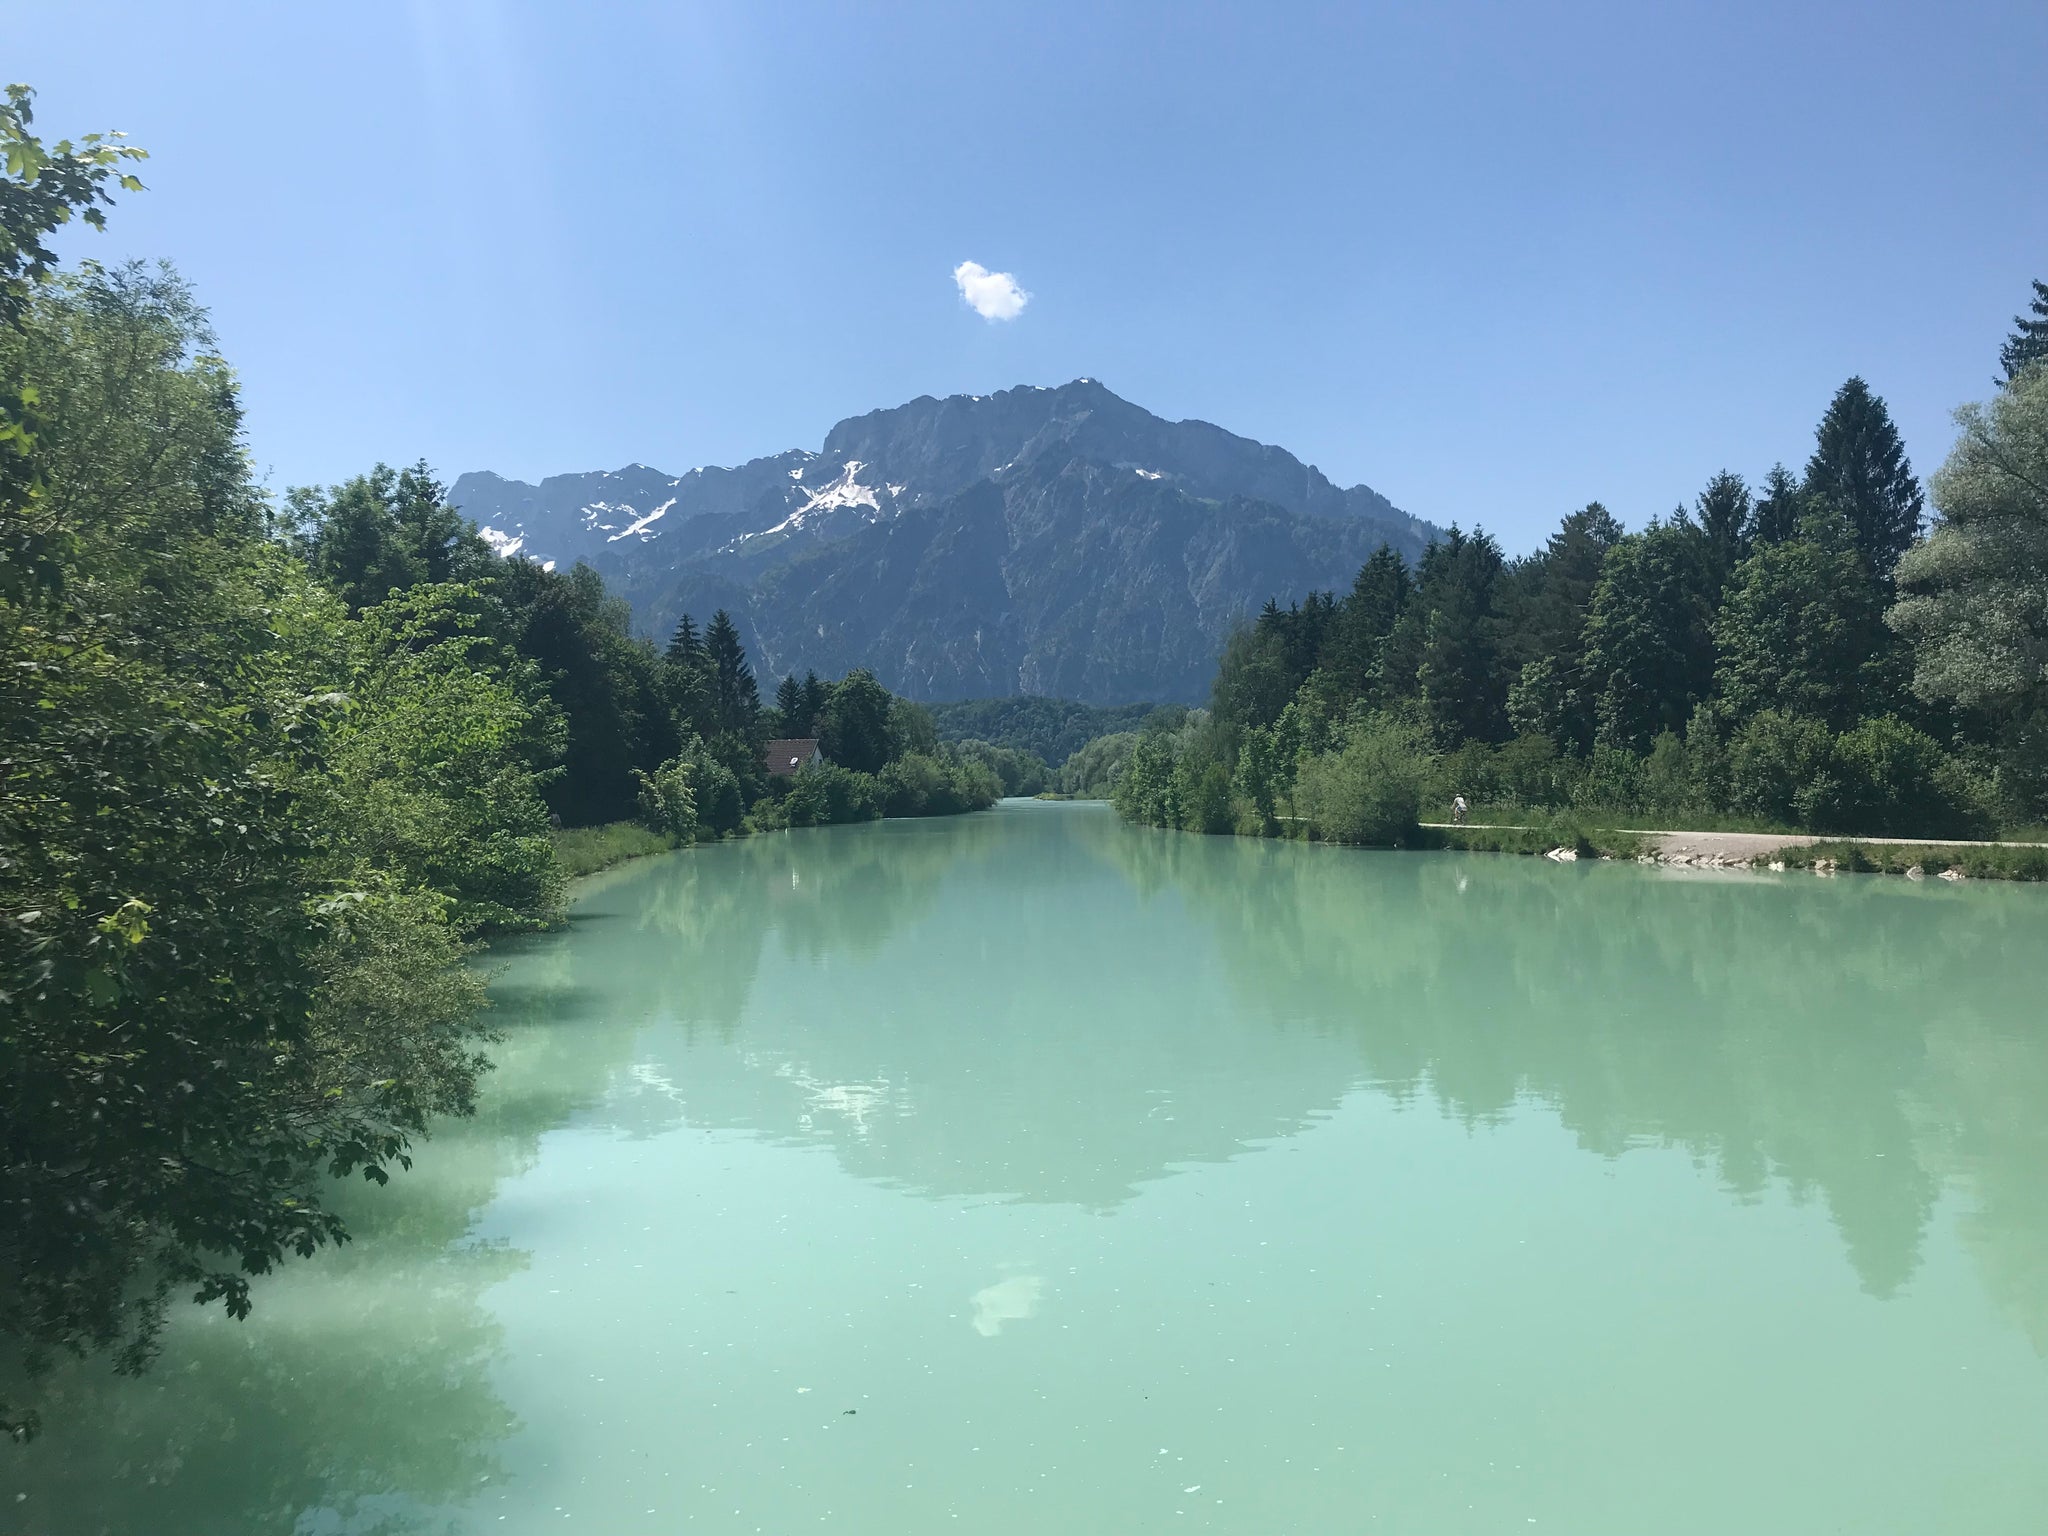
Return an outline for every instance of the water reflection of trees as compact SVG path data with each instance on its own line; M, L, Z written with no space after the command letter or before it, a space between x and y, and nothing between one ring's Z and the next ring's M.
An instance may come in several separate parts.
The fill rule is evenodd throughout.
M497 1448L518 1426L490 1380L501 1331L482 1302L483 1292L524 1265L524 1253L468 1235L501 1182L532 1164L540 1137L599 1096L613 1067L630 1053L631 1033L601 1023L569 1032L533 1026L565 978L543 950L512 957L523 976L498 1020L506 1034L474 1120L442 1124L416 1170L381 1188L352 1185L337 1193L356 1238L259 1284L256 1313L243 1324L212 1313L175 1313L158 1366L141 1380L114 1377L100 1360L64 1367L41 1385L45 1436L12 1456L3 1493L17 1528L43 1536L89 1533L212 1536L225 1532L346 1530L354 1536L389 1536L446 1529L447 1510L502 1473Z
M706 1016L685 981L718 962L745 968L746 1028L730 1050L691 1050L688 1033L650 1032L638 1106L624 1095L610 1107L614 1118L646 1134L687 1119L797 1143L828 1145L847 1172L931 1196L995 1197L1111 1210L1179 1165L1237 1156L1249 1141L1288 1134L1338 1101L1348 1085L1346 1055L1323 1039L1260 1036L1219 998L1182 912L1135 912L1127 884L1100 847L1118 824L1088 807L1020 808L952 824L873 828L871 835L736 848L726 866L702 865L711 890L662 892L643 917L645 932L684 940L659 963L678 967L674 981L632 983L671 998L680 1022Z
M0 1499L25 1490L23 1529L40 1533L438 1530L498 1465L516 1419L491 1385L499 1332L482 1297L525 1258L470 1234L498 1187L536 1159L541 1135L592 1111L630 1132L693 1122L830 1145L850 1172L928 1194L1001 1194L1112 1210L1141 1182L1300 1126L1362 1077L1477 1124L1540 1100L1600 1156L1652 1142L1684 1148L1749 1197L1777 1185L1824 1202L1867 1289L1884 1296L1910 1280L1943 1182L1960 1181L1973 1197L1960 1228L1996 1300L2048 1350L2048 1046L2037 1026L2039 893L1868 880L1680 881L1626 867L1561 869L1508 859L1382 855L1143 832L1079 810L771 836L626 868L592 888L570 932L526 939L498 955L503 1046L476 1120L444 1127L415 1175L350 1198L359 1239L266 1285L251 1323L179 1321L154 1378L120 1382L98 1367L62 1371L48 1388L46 1441L17 1455Z
M2048 1349L2048 1140L2039 1106L2048 1101L2048 1041L2038 1028L2040 894L2026 890L1927 887L1885 880L1686 878L1625 866L1564 869L1505 858L1383 855L1150 834L1107 843L1141 891L1175 890L1214 932L1236 995L1251 1012L1343 1020L1370 1075L1397 1092L1432 1092L1447 1112L1475 1121L1500 1115L1521 1095L1548 1102L1590 1151L1612 1156L1645 1141L1682 1147L1715 1167L1734 1192L1754 1195L1772 1181L1825 1201L1866 1289L1887 1296L1910 1278L1944 1176L1965 1176L1976 1205L1963 1230L1998 1298Z

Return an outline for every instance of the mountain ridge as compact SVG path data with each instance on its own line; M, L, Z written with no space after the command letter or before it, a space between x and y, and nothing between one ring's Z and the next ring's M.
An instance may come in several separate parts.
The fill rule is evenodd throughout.
M1413 558L1437 531L1363 485L1343 489L1290 453L1202 421L1167 422L1087 378L1056 387L1022 386L988 395L926 396L836 422L817 453L797 448L734 466L703 466L673 477L644 464L520 483L484 470L459 477L450 496L501 554L561 563L585 559L628 599L640 627L661 636L682 612L733 611L765 675L870 665L888 686L922 699L1045 692L1097 702L1198 698L1229 625L1273 596L1292 601L1311 589L1342 585L1380 541Z

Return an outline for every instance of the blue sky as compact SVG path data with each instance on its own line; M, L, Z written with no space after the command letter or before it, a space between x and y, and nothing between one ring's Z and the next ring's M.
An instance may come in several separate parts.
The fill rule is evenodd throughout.
M643 461L676 471L816 443L837 418L914 397L1092 376L1163 416L1198 416L1289 448L1345 484L1363 480L1420 516L1492 527L1512 550L1530 547L1570 508L1598 496L1633 525L1693 495L1712 471L1801 464L1833 387L1858 371L1890 402L1923 475L1946 453L1952 407L1987 392L2010 318L2048 266L2048 9L2035 0L1978 3L1344 4L533 4L359 0L348 6L203 3L37 7L10 20L5 74L37 86L40 131L125 130L153 156L106 236L67 239L73 254L169 256L196 284L245 383L253 452L274 485L338 478L381 458L529 477ZM1031 298L1012 320L984 320L964 304L952 274L966 260L1015 277Z

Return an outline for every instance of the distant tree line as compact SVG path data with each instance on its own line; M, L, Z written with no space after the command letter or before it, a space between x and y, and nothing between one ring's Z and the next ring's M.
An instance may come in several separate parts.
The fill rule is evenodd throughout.
M1540 551L1511 560L1485 531L1452 529L1411 568L1384 546L1362 567L1347 594L1316 593L1284 610L1273 603L1227 641L1208 710L1174 731L1140 735L1115 779L1119 808L1150 825L1386 842L1409 838L1422 811L1461 793L1486 814L1568 811L1708 824L1718 820L1846 833L1958 836L2038 823L2048 812L2048 286L2036 282L2033 303L2000 354L2005 376L1994 401L1959 413L1963 434L1932 485L1939 516L1923 539L1924 496L1884 403L1857 377L1836 391L1801 475L1776 466L1754 488L1731 471L1714 475L1693 503L1630 534L1597 502L1569 515Z
M1139 729L1156 706L1144 703L1102 706L1038 695L958 701L931 706L941 741L981 740L1038 758L1049 772L1060 769L1075 752L1102 736Z

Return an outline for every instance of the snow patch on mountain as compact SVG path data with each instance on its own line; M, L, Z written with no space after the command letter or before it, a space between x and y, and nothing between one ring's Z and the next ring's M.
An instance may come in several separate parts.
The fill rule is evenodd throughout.
M489 526L483 526L478 529L479 536L500 558L511 558L524 546L525 540L523 535L510 534Z
M615 543L625 538L637 535L641 537L643 542L658 535L647 532L651 525L663 517L675 504L676 498L671 498L637 519L623 529L609 535L607 542Z
M849 459L837 477L810 493L805 501L780 522L768 528L741 535L724 547L734 550L754 540L792 532L803 527L815 514L840 508L866 508L871 521L882 514L877 488L859 483L859 473L865 466L862 460ZM903 486L888 486L891 497L900 495Z

